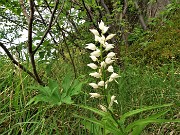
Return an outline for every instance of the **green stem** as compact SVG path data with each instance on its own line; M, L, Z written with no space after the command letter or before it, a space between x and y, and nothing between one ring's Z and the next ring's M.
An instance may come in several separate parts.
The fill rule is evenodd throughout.
M123 134L125 134L123 129L119 122L117 120L113 113L110 109L107 109L107 110L111 115L114 120L117 124L119 129L120 129Z
M107 108L108 111L116 123L117 123L118 127L123 134L124 134L124 131L120 124L117 120L116 118L111 110ZM105 89L105 85L103 87L103 92L102 93L104 94L105 98L105 103L107 107L109 106L108 99L108 92L106 88ZM102 79L104 82L105 84L106 81L106 72L104 67L102 67ZM103 60L103 55L102 44L100 44L101 58L101 63Z

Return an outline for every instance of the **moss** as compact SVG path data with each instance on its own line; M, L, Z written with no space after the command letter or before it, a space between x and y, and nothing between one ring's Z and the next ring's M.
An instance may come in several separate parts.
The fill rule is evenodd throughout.
M156 27L153 28L146 37L142 37L146 40L140 42L138 41L134 42L132 46L129 47L129 53L130 51L128 58L129 57L131 62L134 63L138 63L144 65L159 66L173 62L172 61L172 57L175 62L179 63L180 45L180 9L178 9L173 13L171 14L170 18L166 19L167 20L163 22L163 26L161 21L158 21ZM159 20L161 19L156 19ZM136 53L131 53L134 52ZM147 42L148 40L148 44ZM143 45L144 43L144 47Z

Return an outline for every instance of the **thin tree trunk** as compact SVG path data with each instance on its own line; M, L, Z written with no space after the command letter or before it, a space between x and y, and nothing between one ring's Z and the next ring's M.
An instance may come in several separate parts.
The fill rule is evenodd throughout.
M135 7L138 11L138 14L139 20L143 29L146 30L147 28L147 26L144 20L144 18L142 14L140 9L139 8L137 1L136 0L134 1Z

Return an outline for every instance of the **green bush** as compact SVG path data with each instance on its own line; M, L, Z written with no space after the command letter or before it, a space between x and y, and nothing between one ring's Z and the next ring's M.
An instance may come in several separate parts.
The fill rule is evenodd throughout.
M144 42L140 41L136 41L133 45L129 47L130 61L133 63L139 63L142 65L160 66L171 63L173 58L174 63L179 63L180 44L180 24L179 26L180 14L179 16L180 11L178 8L172 15L167 17L170 19L166 19L164 22L160 21L160 18L157 19L158 23L157 27L150 31L144 38L145 39Z

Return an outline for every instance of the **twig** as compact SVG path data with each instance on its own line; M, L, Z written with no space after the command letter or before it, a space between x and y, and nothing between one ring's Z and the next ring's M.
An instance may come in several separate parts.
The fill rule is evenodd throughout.
M56 3L53 11L51 16L49 24L42 38L41 39L40 43L39 43L33 52L33 54L35 54L41 45L44 41L44 40L48 33L51 28L53 20L57 7L59 3L59 0L56 0Z
M104 1L105 0L101 0L101 3L105 10L106 10L107 14L110 14L110 12L107 6Z
M48 26L47 25L44 19L38 9L36 5L35 8L39 15L41 19L44 26ZM51 32L49 31L50 36L51 36L54 43L57 44L57 43L53 36Z
M63 9L65 2L65 0L63 0L63 1L61 5L60 10L59 10L57 15L55 19L54 18L54 23L51 25L55 25L53 24L57 23L57 18L58 20L59 16Z
M64 41L63 39L64 42L70 57L71 63L72 63L75 76L75 79L77 77L76 73L76 69L75 64L70 52L68 45L66 41L66 37L64 32L62 30L62 34Z
M14 64L24 71L28 74L33 78L36 80L36 78L33 74L32 72L31 72L22 65L17 61L15 60L9 51L4 44L0 42L0 45L10 59Z
M91 21L96 29L99 30L99 29L96 24L95 24L93 20L93 16L89 10L86 6L84 0L82 0L83 5Z
M10 15L5 16L3 15L0 16L5 19L6 19L6 20L15 24L18 26L23 28L24 29L28 30L28 28L20 24L20 22L16 20L13 20L7 17L8 16ZM37 34L35 32L32 33Z

